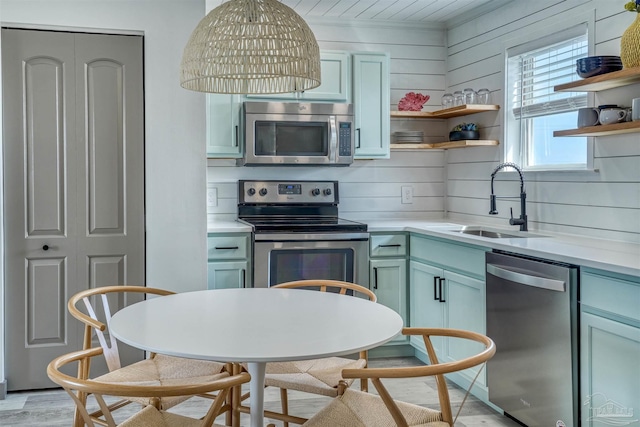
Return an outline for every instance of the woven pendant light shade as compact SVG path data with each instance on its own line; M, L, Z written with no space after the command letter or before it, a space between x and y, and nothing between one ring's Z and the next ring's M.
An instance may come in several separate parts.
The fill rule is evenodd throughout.
M243 94L277 93L298 92L314 88L320 85L320 61L319 48L314 35L304 20L290 8L276 0L230 0L212 10L195 28L184 50L181 66L181 86L190 90L212 93Z

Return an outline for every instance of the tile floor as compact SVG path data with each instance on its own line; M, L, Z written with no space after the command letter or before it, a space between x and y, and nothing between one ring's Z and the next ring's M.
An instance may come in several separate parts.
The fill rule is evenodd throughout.
M10 392L5 400L0 400L0 427L48 427L71 426L74 406L70 397L60 389L32 392ZM438 408L437 393L434 380L430 378L413 378L415 379L387 380L385 384L394 398L429 407ZM469 396L455 424L456 427L517 427L518 424L498 413L472 396ZM312 415L329 402L328 398L302 393L290 392L290 413L305 417ZM173 409L177 413L189 414L203 414L208 401L198 398L193 398ZM422 362L414 358L370 359L370 366L375 367L419 364ZM268 388L265 394L265 409L279 410L279 394L276 389ZM465 392L452 384L450 390L453 414L457 412ZM242 426L248 426L248 415L242 414ZM276 421L276 426L283 425Z

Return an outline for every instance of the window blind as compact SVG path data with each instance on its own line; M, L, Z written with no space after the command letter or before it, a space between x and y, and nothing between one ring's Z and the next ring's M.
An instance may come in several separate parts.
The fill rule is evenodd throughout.
M586 33L579 36L538 49L523 53L508 59L509 75L513 76L512 85L512 110L516 119L523 119L571 111L587 106L587 94L577 92L554 92L554 86L580 79L576 72L576 60L588 55L588 42Z

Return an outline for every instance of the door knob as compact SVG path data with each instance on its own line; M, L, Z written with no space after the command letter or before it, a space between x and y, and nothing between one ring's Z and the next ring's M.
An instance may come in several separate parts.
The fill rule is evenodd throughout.
M49 247L46 243L45 246L44 244L42 248L45 252L46 251L50 248Z

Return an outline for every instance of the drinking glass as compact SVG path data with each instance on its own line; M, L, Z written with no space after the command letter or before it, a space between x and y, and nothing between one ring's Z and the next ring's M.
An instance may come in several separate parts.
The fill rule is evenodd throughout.
M450 108L454 106L454 98L452 94L450 93L445 93L442 97L441 102L443 110L444 109Z
M480 104L489 104L490 102L490 92L488 89L484 88L477 91L477 102Z
M476 102L476 92L471 88L467 88L463 90L463 91L465 102L465 104L475 104Z
M457 106L464 105L465 101L464 95L462 91L456 91L453 93L454 101L454 105Z

